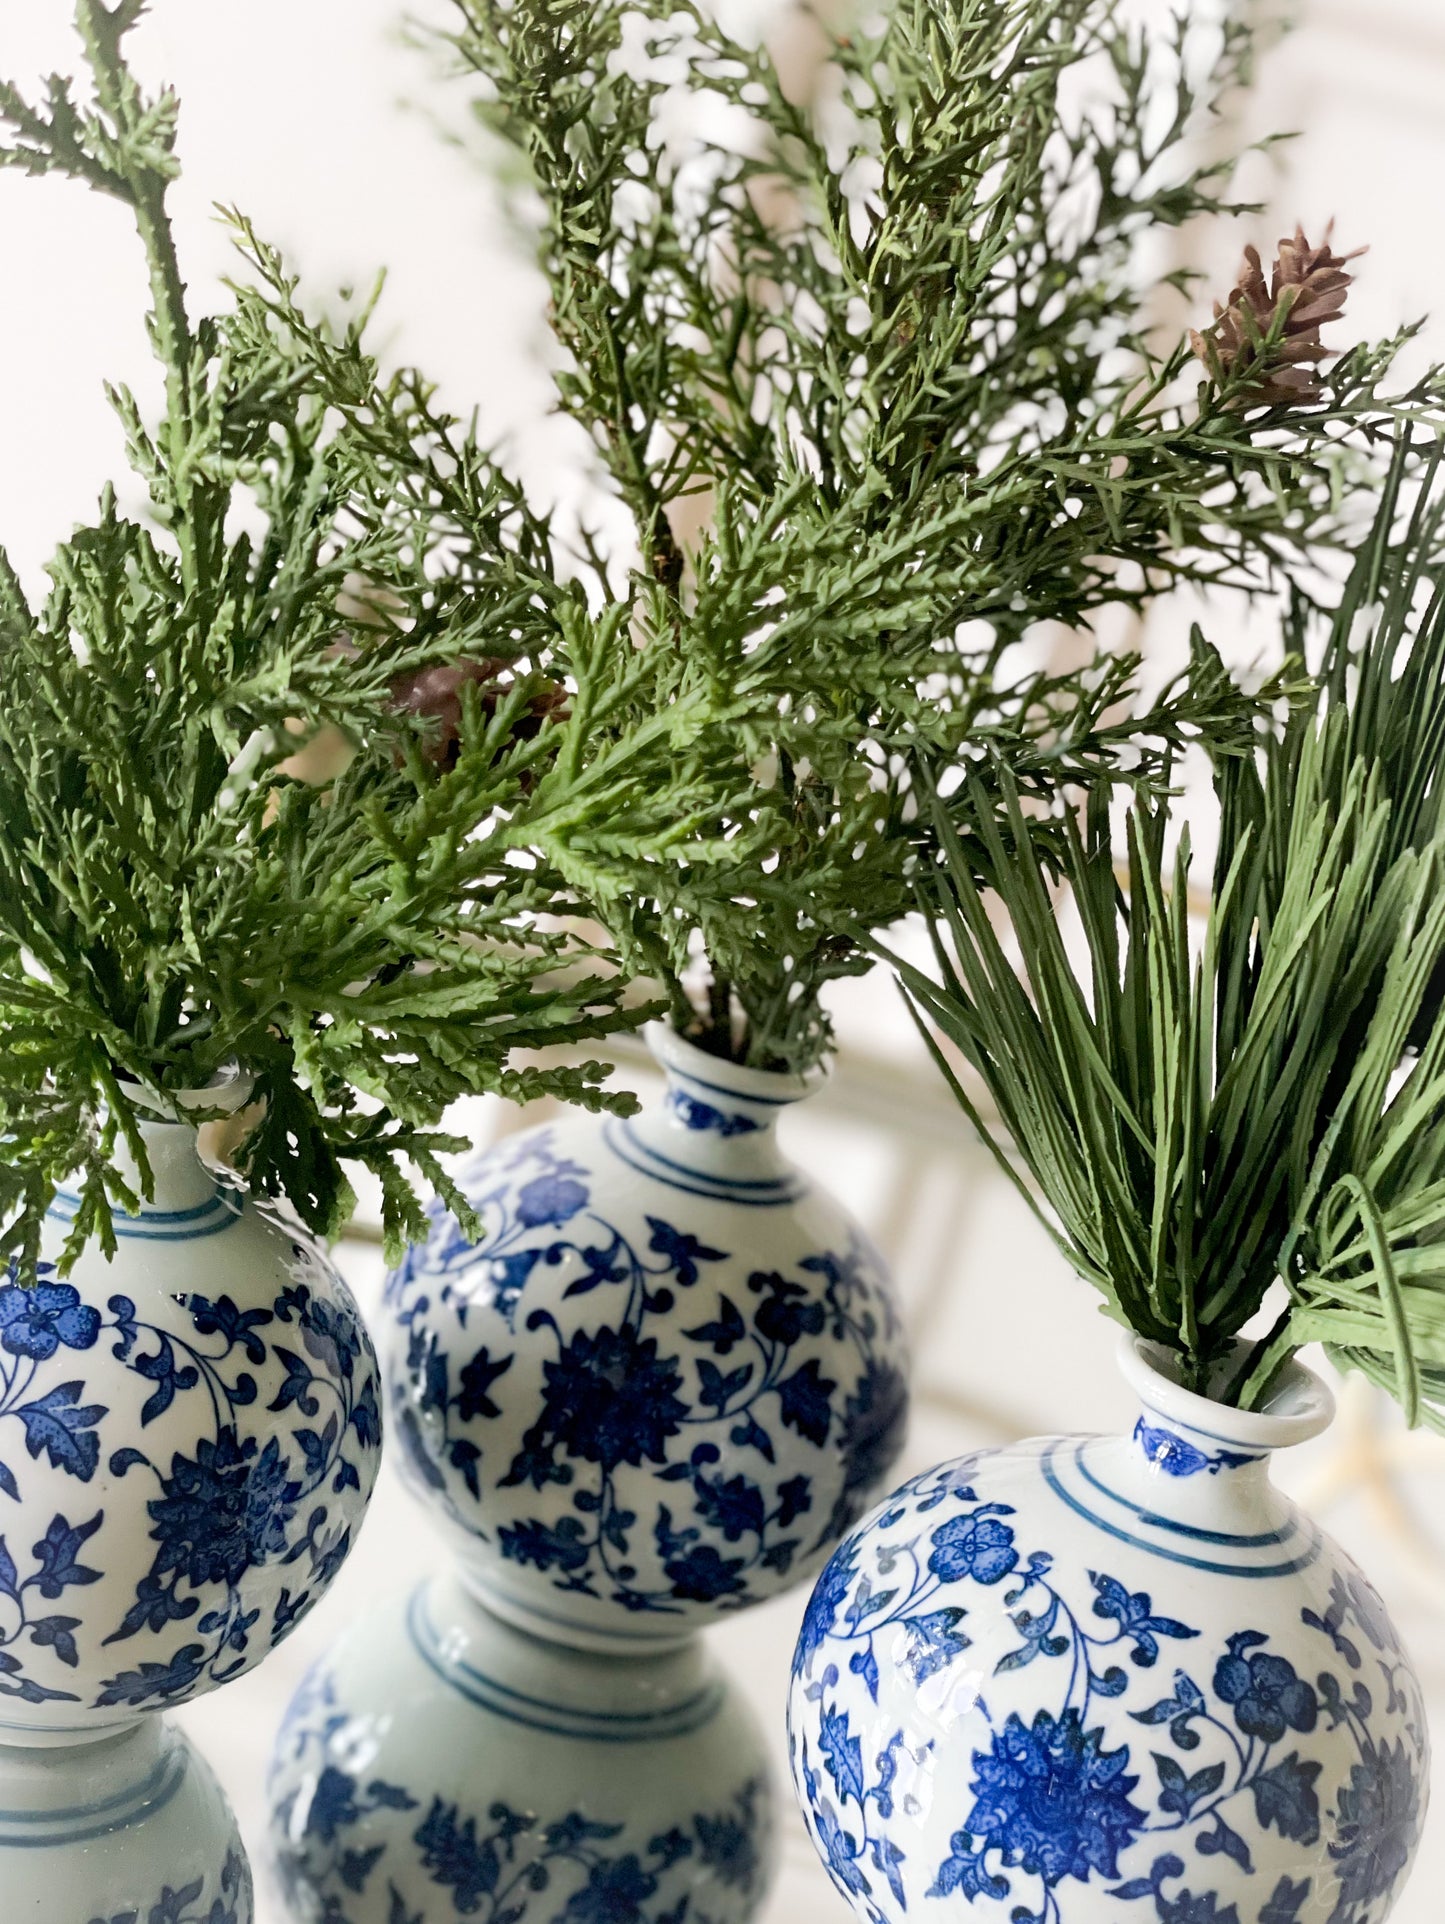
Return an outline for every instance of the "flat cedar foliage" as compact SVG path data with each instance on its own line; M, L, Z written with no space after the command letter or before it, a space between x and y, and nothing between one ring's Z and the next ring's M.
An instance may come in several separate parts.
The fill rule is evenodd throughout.
M1251 71L1260 33L1250 9L1152 9L1156 30L1117 0L897 0L818 33L823 65L812 102L792 97L764 45L732 33L698 0L459 0L450 45L486 126L511 151L520 219L536 237L560 359L557 400L589 434L602 483L631 511L637 560L628 572L595 554L587 574L596 620L656 657L655 700L700 682L714 705L704 753L747 807L724 820L729 862L619 865L619 889L597 902L630 962L667 985L676 1020L712 1050L772 1068L805 1065L828 1045L820 989L868 965L862 938L908 908L921 828L907 772L912 756L971 761L978 779L957 798L962 833L1003 808L1003 771L1022 796L1113 766L1126 738L1161 752L1193 728L1226 736L1240 718L1216 659L1201 646L1192 679L1145 719L1112 724L1132 665L1118 656L1052 676L1021 650L1048 622L1086 628L1101 610L1135 609L1180 581L1254 590L1358 529L1356 488L1380 483L1374 451L1406 416L1439 416L1440 375L1393 394L1386 378L1399 341L1354 348L1282 403L1269 379L1299 350L1287 311L1237 319L1251 345L1201 372L1185 339L1192 277L1163 273L1160 255L1184 224L1253 212L1238 199L1218 117ZM701 953L705 985L694 1011L682 982Z
M274 311L278 299L262 277L236 289L230 312L198 320L189 313L165 202L176 174L177 100L143 92L122 55L141 0L81 0L76 19L92 81L87 98L56 76L37 103L0 83L1 163L35 174L64 174L118 202L134 219L150 271L150 339L164 375L164 409L153 424L125 388L111 391L143 507L127 513L113 493L54 555L45 603L34 605L1 552L0 568L0 1257L32 1277L41 1219L59 1182L82 1193L68 1252L110 1234L110 1203L134 1204L111 1164L118 1140L131 1142L147 1179L133 1090L199 1089L231 1061L253 1076L261 1115L240 1153L252 1185L287 1197L314 1229L334 1232L352 1204L344 1164L360 1164L381 1179L391 1244L424 1223L402 1160L409 1159L461 1207L436 1153L461 1144L435 1131L445 1107L465 1092L550 1093L596 1105L604 1065L549 1070L512 1065L513 1053L630 1024L613 961L559 925L573 894L543 853L552 826L594 806L638 849L655 824L622 771L634 744L617 728L594 758L584 748L597 716L632 692L614 657L595 691L585 647L564 662L571 704L557 700L562 661L538 636L566 644L574 599L545 572L546 531L414 375L381 383L353 346L342 411ZM482 655L495 672L464 695L461 751L448 768L422 719L397 710L395 681L432 663ZM291 773L291 758L324 732L341 730L355 751L334 778L314 784ZM505 557L481 578L436 560L451 525ZM685 773L677 774L656 848L688 835ZM360 580L371 612L346 642L337 599ZM240 238L294 304L278 262L241 226ZM539 575L548 601L545 622L533 608Z
M1282 1362L1309 1341L1394 1391L1408 1418L1445 1430L1445 495L1432 481L1442 462L1437 445L1416 506L1400 509L1401 458L1321 644L1318 617L1297 608L1288 639L1321 659L1319 697L1265 734L1257 752L1220 758L1215 769L1218 841L1202 928L1192 927L1187 892L1196 872L1187 833L1173 856L1167 850L1168 804L1143 796L1129 815L1125 873L1117 875L1108 790L1095 788L1080 819L1030 820L1010 792L1005 824L986 826L983 866L1007 924L998 930L975 883L979 863L936 808L941 854L922 882L924 902L938 916L936 975L902 964L912 1002L976 1071L1037 1190L1025 1189L1066 1255L1124 1324L1177 1354L1186 1385L1253 1408L1267 1397ZM934 1042L955 1091L1022 1188L1000 1138ZM1061 926L1059 889L1083 936L1077 962ZM1278 1278L1285 1300L1261 1334L1256 1323Z

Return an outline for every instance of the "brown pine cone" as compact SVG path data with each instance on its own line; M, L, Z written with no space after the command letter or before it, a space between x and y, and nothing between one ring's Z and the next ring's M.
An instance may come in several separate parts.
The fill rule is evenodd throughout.
M1319 363L1336 351L1322 344L1321 327L1342 316L1352 278L1344 264L1368 250L1361 248L1348 255L1335 255L1331 244L1333 222L1319 247L1312 247L1301 229L1280 241L1271 279L1267 282L1258 250L1248 245L1238 283L1225 303L1215 302L1213 326L1203 331L1190 330L1191 347L1217 382L1236 381L1242 374L1251 376L1233 400L1240 407L1308 404L1320 398Z

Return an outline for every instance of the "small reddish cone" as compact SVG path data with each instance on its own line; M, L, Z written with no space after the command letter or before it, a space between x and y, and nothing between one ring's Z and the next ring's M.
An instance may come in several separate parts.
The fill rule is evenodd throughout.
M447 771L455 766L461 749L463 690L469 684L480 688L483 711L490 715L510 686L504 678L510 664L501 658L468 658L454 664L441 664L395 679L391 685L391 700L398 710L425 718L433 725L427 732L425 752L428 759ZM543 689L532 700L527 714L519 722L516 733L524 738L535 733L543 721L566 701L565 692L558 684Z
M1245 407L1311 403L1320 396L1319 364L1335 351L1322 343L1321 327L1342 316L1352 278L1345 264L1367 251L1364 247L1344 256L1333 253L1331 224L1320 247L1311 246L1302 229L1280 241L1271 279L1267 281L1257 248L1247 246L1238 284L1224 304L1215 302L1213 326L1203 331L1190 330L1192 348L1217 382L1253 374L1234 404ZM1278 338L1270 343L1269 336L1279 326Z

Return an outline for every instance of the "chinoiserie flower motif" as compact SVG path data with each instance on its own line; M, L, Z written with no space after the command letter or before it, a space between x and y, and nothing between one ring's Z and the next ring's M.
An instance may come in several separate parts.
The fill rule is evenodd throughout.
M770 1341L792 1348L804 1335L817 1335L824 1327L826 1313L823 1303L811 1299L804 1287L772 1271L754 1273L749 1279L749 1291L759 1297L754 1319L757 1330Z
M319 1773L307 1808L306 1831L325 1844L333 1843L340 1832L358 1823L363 1813L357 1794L356 1779L331 1764L326 1764Z
M102 1323L98 1311L82 1302L78 1291L73 1285L42 1282L28 1289L13 1282L0 1286L0 1347L12 1354L36 1361L47 1361L61 1346L84 1351L94 1346Z
M640 1924L644 1914L641 1907L657 1890L657 1877L644 1870L636 1855L628 1854L613 1862L605 1862L591 1868L585 1888L573 1894L562 1914L565 1924Z
M627 1326L577 1332L556 1361L544 1365L545 1401L537 1430L572 1456L600 1464L609 1472L623 1463L665 1462L667 1440L676 1433L689 1412L677 1394L683 1382L674 1358L660 1355L658 1341Z
M948 1520L933 1533L929 1570L946 1583L969 1578L986 1586L998 1583L1015 1569L1018 1562L1013 1530L995 1516L981 1512Z
M1194 1893L1186 1888L1171 1899L1162 1895L1157 1899L1159 1924L1242 1924L1237 1905L1221 1900L1215 1892Z
M284 1551L300 1484L291 1479L277 1439L269 1438L260 1450L254 1437L240 1441L234 1428L226 1426L215 1441L201 1440L195 1458L174 1457L170 1476L162 1480L162 1495L148 1504L159 1548L153 1573L157 1578L177 1573L193 1586L237 1583L250 1567Z
M664 1564L665 1572L672 1584L674 1595L681 1600L708 1603L738 1592L744 1587L742 1577L743 1559L725 1557L712 1544L700 1544Z
M810 1668L812 1658L821 1648L833 1630L836 1618L851 1591L857 1571L858 1551L856 1543L850 1539L844 1543L829 1561L810 1593L793 1659L794 1675L800 1675Z
M852 1836L847 1832L830 1802L822 1798L815 1809L815 1824L825 1863L834 1879L843 1890L863 1896L869 1893L870 1885L859 1863L857 1846Z
M517 1221L527 1228L562 1225L578 1214L588 1201L588 1190L572 1176L552 1172L533 1178L518 1190L515 1207Z
M761 1869L758 1832L751 1800L745 1799L740 1811L724 1811L718 1814L699 1813L695 1821L700 1860L714 1871L725 1886L744 1891L756 1888L760 1881Z
M908 1415L909 1393L906 1376L891 1363L871 1361L844 1406L841 1445L845 1466L844 1502L853 1507L860 1495L875 1488L902 1448ZM839 1527L845 1527L857 1518L855 1514L839 1518Z
M411 1250L387 1283L389 1361L398 1425L410 1480L466 1534L478 1577L510 1608L538 1604L556 1627L600 1631L619 1615L657 1617L659 1635L771 1596L825 1555L868 1505L902 1443L907 1407L903 1334L886 1275L856 1225L779 1158L768 1123L726 1135L676 1125L655 1155L651 1137L583 1121L539 1128L483 1153L459 1177L484 1232L472 1245L439 1203L426 1241Z
M1355 1622L1377 1650L1398 1656L1400 1652L1399 1638L1384 1602L1372 1584L1358 1570L1349 1570L1342 1575L1342 1587Z
M1318 1716L1318 1700L1314 1688L1299 1678L1293 1665L1282 1656L1253 1647L1266 1641L1258 1632L1242 1632L1229 1638L1227 1656L1220 1660L1215 1673L1215 1691L1232 1709L1241 1732L1269 1744L1277 1743L1289 1728L1306 1735L1315 1728Z
M1367 1745L1339 1796L1337 1839L1329 1849L1336 1862L1340 1893L1330 1924L1352 1924L1369 1907L1390 1894L1411 1860L1420 1838L1423 1815L1423 1793L1405 1746L1401 1742Z
M1002 1851L1005 1863L1042 1877L1049 1887L1066 1878L1087 1879L1092 1872L1109 1879L1118 1875L1118 1855L1142 1830L1148 1817L1130 1798L1140 1779L1129 1773L1128 1750L1104 1751L1101 1730L1085 1731L1076 1709L1055 1718L1041 1710L1030 1725L1012 1713L988 1753L975 1753L974 1804L964 1828L977 1843Z

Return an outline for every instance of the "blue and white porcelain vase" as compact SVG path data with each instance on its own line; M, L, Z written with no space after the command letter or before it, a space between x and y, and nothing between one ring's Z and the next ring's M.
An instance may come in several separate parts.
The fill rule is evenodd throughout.
M796 1653L790 1703L790 1759L805 1818L836 1885L862 1918L1026 1924L1382 1924L1405 1882L1423 1827L1430 1759L1420 1686L1382 1603L1356 1565L1270 1483L1271 1453L1322 1432L1333 1414L1329 1390L1304 1368L1292 1366L1265 1413L1249 1415L1180 1389L1161 1354L1128 1337L1121 1355L1142 1410L1127 1438L1052 1438L968 1456L907 1483L844 1542L814 1590Z
M471 1244L448 1212L436 1211L430 1235L389 1279L381 1349L394 1418L412 1487L444 1514L472 1581L494 1609L525 1627L579 1644L618 1649L662 1645L805 1578L868 1505L900 1448L907 1411L906 1357L891 1285L876 1253L848 1213L785 1158L776 1137L778 1117L821 1082L726 1064L658 1026L648 1036L667 1077L664 1095L632 1121L581 1119L535 1128L477 1156L458 1177L486 1227L483 1241Z
M756 1913L772 1864L772 1807L764 1744L750 1712L708 1660L699 1640L643 1656L603 1656L529 1637L482 1607L458 1579L445 1576L354 1627L305 1680L283 1724L271 1776L271 1842L283 1891L295 1924L589 1924L743 1924Z
M133 1910L147 1918L166 1889L178 1924L249 1924L249 1881L221 1881L237 1840L224 1800L185 1746L153 1724L155 1714L235 1678L263 1659L324 1593L349 1550L375 1480L380 1448L379 1378L372 1349L347 1289L323 1253L280 1210L256 1203L202 1162L182 1095L141 1128L155 1192L134 1217L116 1211L113 1261L92 1241L64 1280L54 1268L78 1204L62 1193L47 1222L39 1286L0 1282L0 1776L15 1784L47 1778L79 1841L61 1854L74 1878L55 1874L53 1903L23 1914L41 1924L81 1924ZM0 1893L30 1864L25 1797L0 1798ZM119 1886L88 1881L125 1831L138 1876L123 1904ZM152 1752L171 1760L151 1791L135 1794L137 1758ZM195 1096L208 1109L245 1096L238 1077ZM167 1855L181 1840L201 1850L211 1881L192 1899L196 1849ZM165 1813L184 1792L191 1815L179 1827ZM138 1189L135 1168L119 1170Z
M88 1743L22 1750L0 1746L0 1913L8 1924L183 1924L253 1924L253 1879L231 1812L213 1775L186 1738L163 1719L151 1717Z

